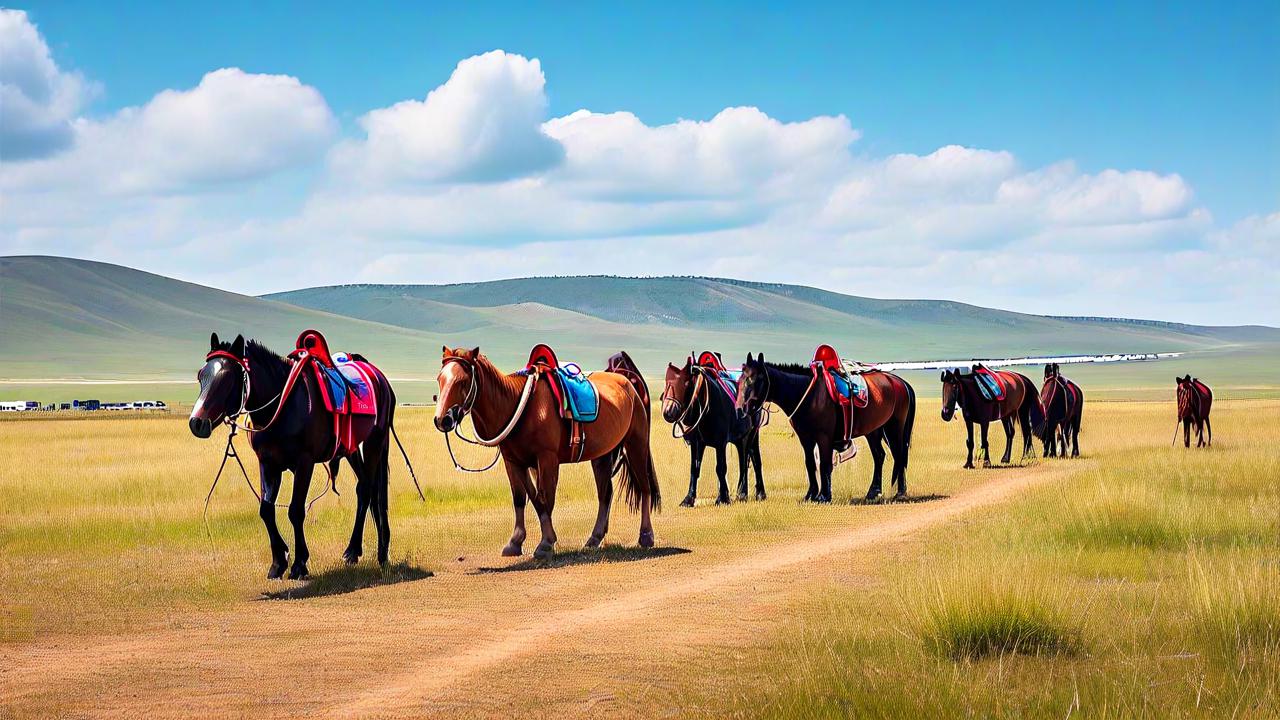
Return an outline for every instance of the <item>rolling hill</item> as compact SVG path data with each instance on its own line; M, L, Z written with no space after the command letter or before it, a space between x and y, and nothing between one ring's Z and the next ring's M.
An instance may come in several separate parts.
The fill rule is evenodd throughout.
M397 378L434 378L441 344L479 346L504 367L521 363L534 342L551 342L563 356L588 366L625 347L649 374L659 375L664 364L694 349L714 348L732 362L749 351L764 351L773 359L800 360L819 342L830 342L849 356L874 361L1071 353L1184 351L1203 357L1274 358L1280 345L1280 330L1264 327L1209 327L1117 319L1044 317L934 300L884 300L849 296L808 287L693 277L635 278L605 277L532 278L452 285L343 285L250 297L105 263L54 257L0 257L0 379L71 378L112 379L187 379L201 362L210 330L225 336L240 332L286 351L299 330L314 326L328 334L334 348L363 352Z

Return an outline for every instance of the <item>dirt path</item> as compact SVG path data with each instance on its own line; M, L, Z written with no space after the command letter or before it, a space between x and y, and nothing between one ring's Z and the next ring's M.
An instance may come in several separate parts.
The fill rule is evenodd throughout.
M872 562L896 541L1005 500L1028 487L1082 468L1083 462L994 473L981 483L940 501L862 508L832 516L842 522L763 546L727 548L630 562L598 563L514 572L483 572L493 558L458 564L430 579L304 601L243 603L228 611L173 619L125 637L68 638L0 650L0 709L19 717L55 711L91 716L266 715L313 713L352 717L403 715L505 716L517 710L537 716L578 716L599 713L655 717L687 709L678 689L726 671L725 662L747 645L764 639L784 608L825 583L867 583Z

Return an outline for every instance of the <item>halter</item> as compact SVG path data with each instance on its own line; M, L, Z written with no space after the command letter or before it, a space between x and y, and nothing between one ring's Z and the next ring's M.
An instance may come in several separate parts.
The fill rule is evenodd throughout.
M705 384L704 370L696 366L691 366L691 375L695 375L694 386L690 394L689 406L683 409L682 413L672 425L672 438L682 438L695 429L706 416L709 410L710 401L708 397L702 405L701 411L695 421L691 424L686 425L684 421L700 397ZM673 403L678 409L682 407L682 403L674 397L673 393L669 396L668 391L672 389L669 383L665 388L659 402L664 405L668 402ZM675 434L678 426L681 434Z
M461 433L461 421L471 413L478 398L479 386L475 361L457 356L449 356L443 360L442 367L456 361L467 368L471 375L471 386L460 408L460 417L452 432L462 441L474 445L497 448L492 461L483 468L475 469L462 466L457 460L450 443L450 433L445 434L447 448L456 470L473 473L482 473L494 467L501 456L500 444L513 432L527 405L528 400L541 371L536 365L528 374L518 405L506 427L496 437L486 440L479 437L469 438Z

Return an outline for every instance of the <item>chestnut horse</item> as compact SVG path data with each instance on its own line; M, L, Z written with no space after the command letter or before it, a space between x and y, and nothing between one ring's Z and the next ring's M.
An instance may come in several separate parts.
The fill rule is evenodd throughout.
M333 415L326 410L315 378L311 372L301 372L293 391L284 394L292 363L254 341L238 336L230 343L220 342L215 332L210 339L210 351L198 376L201 390L189 419L189 429L197 438L209 438L215 425L247 415L252 421L250 444L258 458L261 488L259 513L268 533L272 556L268 579L279 579L288 565L288 547L276 526L276 503L285 469L293 473L293 490L287 513L294 530L296 553L288 577L296 579L307 578L309 553L304 533L307 496L315 464L327 464L331 475L336 475L339 460L345 456L357 477L357 512L351 538L342 558L351 565L361 558L365 514L371 512L377 533L377 561L387 565L390 534L388 515L389 450L395 409L395 394L382 372L374 372L377 415L355 416L354 436L364 438L357 451L344 455L335 436Z
M589 376L599 395L598 419L584 426L583 446L571 448L569 424L560 417L559 404L548 383L541 380L541 370L505 375L476 349L444 348L438 381L440 390L434 421L439 432L457 432L464 417L470 414L481 445L496 446L503 461L512 492L515 520L512 537L501 553L505 556L520 556L526 535L524 511L527 499L532 502L541 526L541 539L533 555L538 558L552 557L557 536L552 522L560 464L590 460L595 477L599 503L597 521L585 546L598 547L607 533L613 491L612 478L620 469L629 507L642 514L638 545L648 548L655 544L650 512L660 508L661 496L650 448L650 407L635 383L643 383L637 373L595 372Z
M737 495L739 501L747 501L748 473L749 465L755 465L755 500L766 500L760 453L758 424L760 413L736 413L734 396L721 385L715 369L694 365L691 356L681 368L669 363L661 403L664 420L672 424L673 436L678 430L690 450L690 481L688 493L680 505L694 507L703 456L708 445L716 451L716 473L719 484L716 505L729 504L730 498L727 480L727 445L733 444L737 450L739 465Z
M773 402L786 414L803 448L809 484L804 500L825 503L832 500L831 480L834 455L845 436L844 419L842 413L810 366L767 364L762 353L757 359L749 353L739 381L737 406L740 411L758 412L766 402ZM882 443L887 442L894 461L891 483L897 486L896 499L905 498L907 491L906 473L915 412L915 392L907 382L895 374L877 370L862 374L868 386L869 400L867 408L853 408L851 438L865 436L874 460L873 476L865 499L873 499L882 495L882 475L885 453Z
M988 424L999 420L1005 429L1007 440L1006 449L1001 462L1007 465L1011 460L1015 417L1019 419L1023 438L1023 458L1032 452L1032 429L1044 423L1044 413L1035 387L1029 378L1017 372L1000 370L992 371L998 376L1005 390L1004 400L987 400L979 390L975 373L964 374L957 370L942 371L943 397L942 420L949 423L958 404L961 408L966 423L968 456L964 468L973 469L974 433L973 424L978 423L981 428L981 447L986 465L990 465L988 438Z
M1195 424L1197 439L1197 447L1212 446L1212 430L1209 416L1213 400L1212 392L1209 387L1197 378L1193 378L1189 375L1176 378L1178 409L1178 421L1183 425L1184 435L1184 447L1190 448L1191 428ZM1206 443L1206 428L1208 438Z

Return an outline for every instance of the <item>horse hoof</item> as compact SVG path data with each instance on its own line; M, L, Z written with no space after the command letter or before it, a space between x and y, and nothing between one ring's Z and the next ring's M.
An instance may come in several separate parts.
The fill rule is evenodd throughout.
M715 500L715 505L726 505L730 504L730 498L726 495L717 497L716 502Z
M767 494L762 490L758 490L755 494L755 500L759 501L763 501L767 499Z
M295 566L289 571L289 579L294 580L305 580L309 578L309 572L305 566Z
M284 564L277 565L273 564L268 571L267 578L273 580L280 579L284 576L285 568Z
M891 502L901 502L906 500L908 496L905 492L899 492L894 495Z
M831 498L828 496L820 495L815 497L813 501L818 504L828 504L831 502Z
M501 550L501 555L505 557L517 557L522 555L522 546L514 543L509 543Z
M638 545L643 548L652 548L655 543L654 533L651 531L642 531L639 536L638 541Z
M540 542L534 552L534 558L540 560L548 560L555 556L553 543L545 542Z
M737 502L745 502L749 499L747 493L743 492L737 495Z
M588 539L584 545L584 547L589 549L594 548L598 548L602 542L603 536L592 535Z
M681 501L680 506L685 507L692 508L695 504L695 500L694 496L690 495L685 498Z
M358 563L361 557L361 553L348 550L343 554L342 559L346 565L354 565Z

